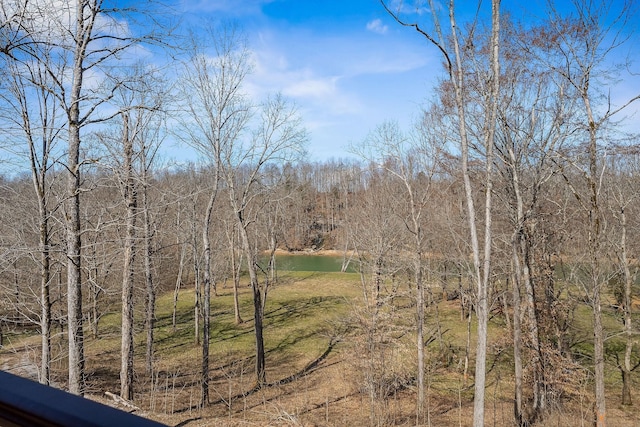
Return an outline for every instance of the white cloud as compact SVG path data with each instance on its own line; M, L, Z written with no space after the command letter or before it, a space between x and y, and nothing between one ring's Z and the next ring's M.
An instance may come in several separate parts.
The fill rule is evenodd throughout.
M292 82L283 89L284 94L291 97L301 97L321 99L336 93L336 84L337 78L330 78L303 78L297 81Z
M382 23L381 19L376 19L367 23L366 27L369 31L380 34L386 34L388 30L388 26L383 24Z
M379 122L389 119L402 119L403 125L418 108L418 104L427 94L425 80L429 79L431 72L440 69L437 53L433 52L418 38L408 37L402 40L396 33L388 33L388 37L377 37L369 31L355 30L349 34L326 32L321 33L309 28L275 28L262 29L251 41L254 73L248 76L245 86L246 94L256 101L262 100L268 93L280 92L296 104L311 135L315 152L324 157L345 152L340 147L360 140ZM369 25L381 27L383 22L370 21Z
M406 100L406 95L395 94L399 99L391 98L380 101L383 91L392 90L395 75L416 72L434 60L421 49L419 42L400 44L392 38L379 38L361 34L350 38L334 35L319 35L303 29L293 32L263 31L252 44L253 48L254 73L248 77L245 87L247 94L254 100L263 99L269 93L280 92L298 105L310 129L326 129L337 126L359 129L378 114L386 115L395 110L394 104ZM381 23L373 21L371 25L380 27ZM379 114L372 110L383 108ZM418 94L422 89L416 87Z
M250 96L255 99L262 99L269 93L280 92L300 105L313 110L322 109L331 114L350 114L360 107L357 99L342 90L339 84L341 77L336 75L323 74L321 70L315 70L307 66L300 67L292 66L284 53L264 49L259 51L254 51L254 61L255 67L254 72L249 78L245 87Z
M412 0L408 1L402 0L393 0L390 5L389 8L392 12L402 14L413 14L422 15L430 11L425 5L425 2L422 0ZM438 10L440 6L440 3L436 1L435 6L436 10Z

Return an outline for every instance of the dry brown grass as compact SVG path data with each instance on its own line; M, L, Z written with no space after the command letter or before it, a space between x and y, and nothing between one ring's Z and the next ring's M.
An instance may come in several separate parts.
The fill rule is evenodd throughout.
M175 331L170 327L171 294L158 299L158 320L156 357L153 375L144 374L144 337L140 326L136 342L136 366L135 403L140 409L139 414L174 426L350 426L394 425L471 426L473 403L472 380L464 380L460 363L466 325L460 322L458 302L440 301L439 311L450 349L442 353L435 342L428 347L427 376L427 414L418 421L415 416L415 387L413 382L394 390L384 399L372 402L363 389L362 374L357 368L366 356L358 345L359 331L353 329L352 311L360 296L358 277L352 274L322 273L286 274L269 295L265 335L267 351L267 379L272 384L261 389L254 389L252 323L234 325L230 289L222 289L212 303L211 382L211 403L203 408L199 407L200 393L200 347L194 344L191 308L193 293L185 290L181 296L178 315L181 321ZM116 405L104 396L105 391L117 392L119 388L119 337L112 332L117 330L117 315L105 321L103 338L97 340L87 337L86 351L88 382L88 397L112 405ZM486 393L486 426L513 426L512 406L513 377L509 354L503 354L489 372ZM574 390L572 396L546 416L544 426L591 426L593 386L587 380ZM618 396L620 387L613 367L607 399L609 426L640 426L640 410L636 407L622 407ZM19 337L0 352L0 364L5 368L14 368L25 360L37 363L37 337ZM59 360L55 365L54 375L59 385L64 385L64 335L55 339ZM506 332L498 318L492 324L491 343L497 343ZM242 288L243 318L251 318L250 289ZM433 326L434 314L431 310L427 330ZM402 340L409 344L413 338L409 333Z

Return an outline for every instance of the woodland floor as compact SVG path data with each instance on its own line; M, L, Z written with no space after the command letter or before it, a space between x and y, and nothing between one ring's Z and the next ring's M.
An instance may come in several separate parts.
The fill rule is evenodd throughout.
M464 379L458 364L431 363L427 377L427 413L421 421L415 418L415 388L410 384L394 391L386 401L372 403L363 389L360 375L355 368L364 356L353 351L351 342L357 338L344 329L342 319L348 317L361 293L357 275L342 273L298 273L285 275L268 296L265 334L268 387L254 388L253 363L253 330L251 320L237 326L233 321L231 289L222 288L212 302L211 381L210 406L199 408L200 390L198 375L200 364L200 347L194 343L193 290L183 290L180 295L176 329L171 326L172 292L159 298L154 373L144 374L144 336L141 325L136 340L136 371L135 396L136 414L175 426L351 426L392 425L471 426L473 407L473 385ZM87 364L88 388L86 397L118 407L104 392L119 392L119 327L118 312L103 316L98 339L87 335L85 348ZM486 394L486 426L513 426L513 373L508 361L495 359L488 375ZM25 377L37 378L38 336L32 332L5 335L5 345L0 352L0 368ZM591 426L593 385L588 381L545 418L544 426ZM636 406L621 406L620 401L620 376L610 361L607 388L608 422L610 426L640 426L640 394L635 391L640 381L634 379L633 396ZM452 341L467 333L463 323L459 323L459 302L441 300L438 305L440 318ZM65 379L64 334L54 336L54 381L63 388ZM251 317L250 290L242 289L242 314L246 321ZM490 343L505 332L499 322L492 323Z

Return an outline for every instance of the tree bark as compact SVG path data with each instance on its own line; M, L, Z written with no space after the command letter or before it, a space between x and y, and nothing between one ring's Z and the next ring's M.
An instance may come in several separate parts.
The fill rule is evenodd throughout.
M416 415L416 425L420 424L424 422L425 402L425 395L424 391L425 379L424 355L425 351L424 332L425 308L425 295L423 279L422 252L418 249L415 255L415 269L416 291L416 313L417 317L416 321L417 325L416 335L417 357L417 363L417 381L418 393ZM416 234L417 244L420 245L420 236Z
M245 253L253 296L256 360L255 369L257 385L262 387L266 382L265 359L265 352L263 334L264 308L263 292L261 289L257 273L255 256L251 249L249 239L246 228L247 224L245 222L241 212L238 212L238 222L242 246Z
M145 354L145 369L147 374L150 374L153 370L155 314L155 306L156 294L153 279L152 259L153 255L153 233L151 229L151 217L148 199L148 179L146 165L143 165L143 184L142 201L144 213L143 217L144 225L144 264L146 289L145 312L146 345Z
M530 244L525 228L526 222L523 197L521 192L520 171L513 147L509 147L509 152L512 184L516 208L515 228L513 239L515 278L517 282L514 286L514 290L518 289L518 297L520 297L520 289L524 286L526 306L525 311L528 317L528 337L532 352L531 361L533 377L533 405L527 419L519 418L520 424L529 425L535 422L546 406L546 399L544 370L544 363L538 325L539 321L538 311L536 307L536 292L532 281L530 252L529 248ZM521 301L518 301L518 315L520 315ZM516 346L520 348L520 342L516 345L514 336L514 352ZM519 382L516 374L516 384ZM522 410L518 414L523 415Z
M211 194L205 214L203 232L202 231L204 264L203 281L203 286L204 298L202 302L203 324L202 359L201 381L202 393L201 404L203 407L209 403L209 357L210 323L211 285L211 246L209 234L212 214L217 192L217 181L216 186Z
M516 425L524 427L523 398L523 377L522 346L521 342L522 338L521 321L521 305L519 269L519 260L516 241L512 241L513 273L512 285L513 295L513 341L515 386L514 393L514 416Z
M135 250L137 202L136 186L133 171L133 143L129 134L129 120L128 113L123 113L122 117L123 121L123 135L125 184L126 224L126 235L124 245L124 258L122 292L121 356L121 363L120 378L121 386L120 397L129 401L133 400L134 354L134 303L133 299L135 262Z
M83 124L80 113L85 65L88 47L92 40L95 20L100 12L100 7L92 2L86 2L82 0L76 0L73 54L73 62L67 111L68 131L69 135L68 144L66 220L67 230L67 303L69 359L69 391L74 394L83 395L85 388L85 369L82 301L81 246L80 193L81 184L80 159L80 148L81 140L80 131Z
M74 394L83 395L85 386L84 369L83 332L81 276L81 258L80 203L79 190L80 186L79 155L79 132L74 132L70 139L68 189L67 214L67 300L68 326L69 358L69 391Z
M233 280L233 288L234 310L235 324L239 325L243 323L243 320L240 313L239 299L240 271L242 262L241 258L239 261L236 253L235 238L235 227L232 227L230 234L230 251L231 265Z
M48 214L46 210L46 201L40 197L40 242L41 272L41 316L40 320L41 334L41 366L39 379L42 384L49 385L50 381L51 347L51 313L50 280L51 276L50 269L50 263L49 240Z
M73 72L72 95L72 103L69 113L68 122L69 132L67 169L68 173L67 186L66 216L67 264L67 299L69 366L69 391L74 394L83 395L85 387L83 334L81 260L81 231L80 208L80 188L81 184L79 155L80 151L80 125L79 110L80 94L82 83L82 59L84 52L83 45L78 45ZM78 1L78 19L82 20L83 13L82 2Z
M194 271L194 342L196 345L200 345L200 328L201 306L201 294L200 269L196 231L196 221L197 217L196 210L196 202L194 201L193 209L192 226L193 267Z
M177 306L180 288L182 283L182 279L185 260L186 254L186 243L182 243L181 245L179 262L173 299L172 322L172 328L174 332L176 330L177 322Z
M601 298L601 275L599 262L601 237L598 174L597 131L599 126L595 122L588 92L588 80L590 76L587 75L581 95L588 121L589 135L589 143L588 147L589 165L587 177L587 183L590 195L590 202L588 214L589 220L589 247L592 294L591 300L593 316L594 332L594 362L595 384L595 415L597 427L606 427L606 408L604 362L604 329L602 321Z
M623 364L621 367L622 375L622 405L632 405L631 392L631 357L634 345L632 322L632 291L633 279L630 272L627 254L627 245L626 241L627 225L626 215L624 207L621 207L620 219L621 225L621 255L620 255L624 276L624 329L626 337L625 354Z
M499 65L500 0L492 0L492 20L490 66L491 86L487 94L488 120L484 130L483 145L486 151L485 166L485 203L483 259L482 263L476 223L476 216L469 167L469 143L466 122L464 91L464 68L457 34L458 30L454 13L453 0L450 0L449 13L456 67L451 77L455 93L455 102L457 110L461 145L461 163L473 260L474 276L476 287L476 313L478 321L477 332L473 427L484 427L484 403L485 397L488 312L488 290L491 264L492 214L492 184L493 152L499 83L500 63Z

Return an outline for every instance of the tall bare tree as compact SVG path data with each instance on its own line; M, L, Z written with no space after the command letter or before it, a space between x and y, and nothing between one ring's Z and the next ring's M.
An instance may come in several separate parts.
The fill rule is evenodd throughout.
M399 311L396 301L407 294L415 294L404 286L401 277L406 266L406 259L402 255L405 241L410 240L403 222L405 196L402 186L395 177L378 163L372 163L370 167L361 171L368 179L367 191L359 194L353 201L343 224L349 230L351 249L355 252L354 259L359 273L362 292L362 304L354 305L353 314L355 336L351 344L359 356L355 362L361 388L368 394L370 425L386 425L392 418L390 411L389 399L398 388L404 385L403 374L416 377L415 364L407 364L405 360L414 349L401 343L391 337L407 333L404 327L398 324ZM369 151L367 142L363 142L362 150L369 154L377 153L377 147ZM418 359L419 371L421 364ZM418 326L418 336L421 330Z
M182 78L182 91L185 96L185 116L182 120L182 128L185 132L184 141L201 152L212 169L212 179L209 200L204 214L202 234L204 269L203 276L204 297L202 305L204 323L203 327L202 366L202 406L209 403L209 341L210 319L210 296L213 283L211 263L211 243L210 239L212 215L219 191L223 157L229 152L245 130L252 110L246 96L243 92L242 85L251 68L248 50L242 35L236 27L228 25L219 29L212 23L208 23L204 31L205 37L193 36L190 51L190 58L186 64Z
M585 215L588 226L586 230L588 283L584 283L593 314L594 336L595 406L595 422L600 427L606 426L604 331L602 316L602 291L607 282L608 273L602 264L603 244L603 206L600 199L602 190L601 177L605 166L603 150L614 141L606 140L606 132L614 119L618 116L632 103L640 99L640 95L633 95L614 106L606 93L606 88L611 86L628 63L626 58L617 61L621 68L610 64L613 57L629 38L626 27L634 15L632 2L612 3L604 1L584 3L575 1L568 15L550 6L548 21L536 29L537 37L530 47L541 61L560 78L566 81L581 104L581 112L571 121L577 134L584 138L585 144L569 152L570 156L565 159L567 168L576 172L580 182L574 180L570 170L565 175Z
M294 160L304 154L304 145L307 140L307 135L296 109L290 105L282 96L276 95L266 100L263 104L255 126L249 138L245 141L237 140L222 153L221 172L228 191L229 199L237 221L241 247L245 255L253 295L256 356L256 369L257 383L260 387L266 382L264 341L263 334L264 308L268 289L268 281L260 281L258 273L258 255L255 250L256 246L251 244L249 229L255 223L257 216L255 202L258 195L265 192L275 182L264 179L261 175L266 167L271 164L285 164Z
M117 178L124 204L124 221L125 235L123 245L122 312L121 347L121 398L133 400L134 362L134 284L136 265L137 244L142 239L143 245L145 286L147 293L147 316L145 323L149 322L149 311L153 316L153 307L148 306L153 300L153 287L150 269L150 224L148 214L148 202L145 195L150 165L158 145L157 137L162 124L158 119L162 113L161 109L166 91L164 82L157 78L157 72L150 67L139 64L131 66L131 71L118 78L124 83L116 92L113 102L120 111L120 134L111 138L107 135L100 135L103 142L114 164L113 175ZM143 194L144 210L140 209L140 192ZM141 239L140 228L144 233ZM142 227L137 225L142 220ZM152 330L152 325L146 325Z
M122 143L124 156L123 185L126 212L125 217L124 265L123 269L122 292L121 362L120 378L121 386L120 396L125 399L132 400L133 396L134 334L134 284L136 245L136 225L138 213L138 189L134 174L134 155L133 142L135 138L130 129L130 117L129 112L122 112Z
M609 208L618 224L619 233L615 233L617 242L614 243L620 271L611 282L619 288L611 290L622 308L625 340L623 361L619 362L619 355L615 355L622 378L622 387L621 400L623 405L632 405L631 387L632 373L640 364L632 362L633 350L637 343L638 330L633 321L633 284L637 279L638 269L632 261L635 252L634 245L629 240L628 236L633 235L633 221L629 221L637 205L637 171L638 165L637 161L636 146L629 150L621 147L615 150L610 161L612 165L609 173L607 186L611 187L609 202Z
M556 80L546 66L536 66L535 58L522 46L531 43L530 32L505 22L502 47L504 52L499 115L496 144L496 164L504 185L495 191L508 209L512 229L510 240L511 275L513 298L513 335L515 382L514 412L518 425L529 425L545 413L553 395L551 358L553 351L545 342L545 329L554 329L543 326L541 303L545 297L549 310L555 306L553 283L543 272L549 268L543 262L550 257L551 247L540 242L551 240L545 234L543 205L547 188L558 169L555 160L571 130L565 118L575 112L575 103L565 96L567 83ZM523 398L525 371L523 360L529 360L527 377L532 379L532 400L530 409L524 407L528 404ZM523 322L528 326L523 336Z
M425 272L426 232L424 228L425 220L428 215L427 206L431 191L431 182L436 170L434 166L437 161L437 150L425 143L436 135L430 135L417 129L412 133L404 133L395 122L381 124L369 137L360 151L363 157L388 173L399 185L403 192L398 202L407 208L397 210L411 238L409 243L402 250L412 254L412 264L416 293L416 338L417 360L417 402L416 411L417 423L423 422L425 417L425 339L424 335L425 313Z
M164 116L162 110L165 93L160 93L158 100L153 103L158 110L151 110L152 115L150 124L141 130L140 139L140 168L139 175L140 179L143 229L143 243L144 271L146 296L145 301L145 322L146 336L145 369L148 374L152 373L154 354L154 332L156 317L156 284L154 278L154 260L156 253L156 231L159 227L160 221L154 217L152 197L154 169L158 159L158 151L165 137L164 126ZM156 84L156 89L161 87L162 81L158 79L153 79Z
M444 57L448 80L454 95L449 97L452 111L456 116L460 158L460 165L464 186L464 198L467 209L467 220L469 228L473 262L473 280L476 290L475 307L478 320L476 354L474 408L474 427L484 426L484 402L486 378L486 358L489 310L489 294L491 267L492 233L492 201L494 166L493 150L498 111L498 98L500 86L500 60L499 56L500 38L500 0L492 0L491 5L491 19L488 48L490 60L483 62L470 60L469 55L474 49L474 30L464 36L463 30L458 24L454 0L450 0L447 7L449 31L445 34L438 13L441 9L431 0L428 3L433 18L432 30L426 30L419 23L410 21L401 14L402 2L396 10L386 2L381 0L383 7L399 24L413 28L440 51ZM480 147L483 152L484 175L481 183L484 193L484 213L481 220L477 215L474 196L474 188L471 177L470 156L473 147ZM467 117L468 111L474 107L484 110L485 121L481 125L477 134L471 134ZM467 74L473 75L474 83L481 91L481 97L475 100L470 98L467 89L470 82ZM484 243L480 247L478 225L484 225L483 235ZM474 29L478 23L474 21L469 28Z
M12 18L3 25L3 55L21 62L36 61L53 80L47 89L51 95L56 97L65 118L67 134L67 160L65 166L67 173L66 201L64 205L66 229L68 338L69 346L69 390L75 394L83 394L85 386L82 302L81 237L82 230L80 205L82 160L81 155L81 143L84 129L91 124L107 120L113 115L102 108L113 96L113 91L121 82L110 85L113 81L103 77L110 74L108 66L122 59L122 54L128 49L143 42L160 42L157 27L141 36L135 35L125 29L126 18L136 13L135 8L125 9L113 8L99 0L64 0L55 4L36 1L17 1L3 6L4 14ZM52 55L40 56L36 46L46 46L51 49ZM90 72L100 83L90 86L86 86L86 77ZM157 24L161 20L156 16L151 22Z
M42 340L41 351L40 381L48 385L50 381L51 339L51 301L50 292L51 270L51 232L50 217L56 209L56 202L51 200L51 172L56 159L54 149L62 131L60 127L60 106L57 99L48 89L60 75L50 76L49 71L38 62L22 62L14 61L10 58L2 57L7 78L6 82L7 90L0 92L3 107L0 116L7 125L3 126L9 137L24 138L26 151L37 201L39 222L40 294L41 315L39 320ZM42 57L46 57L52 53L51 48L45 45L35 45L31 47Z

